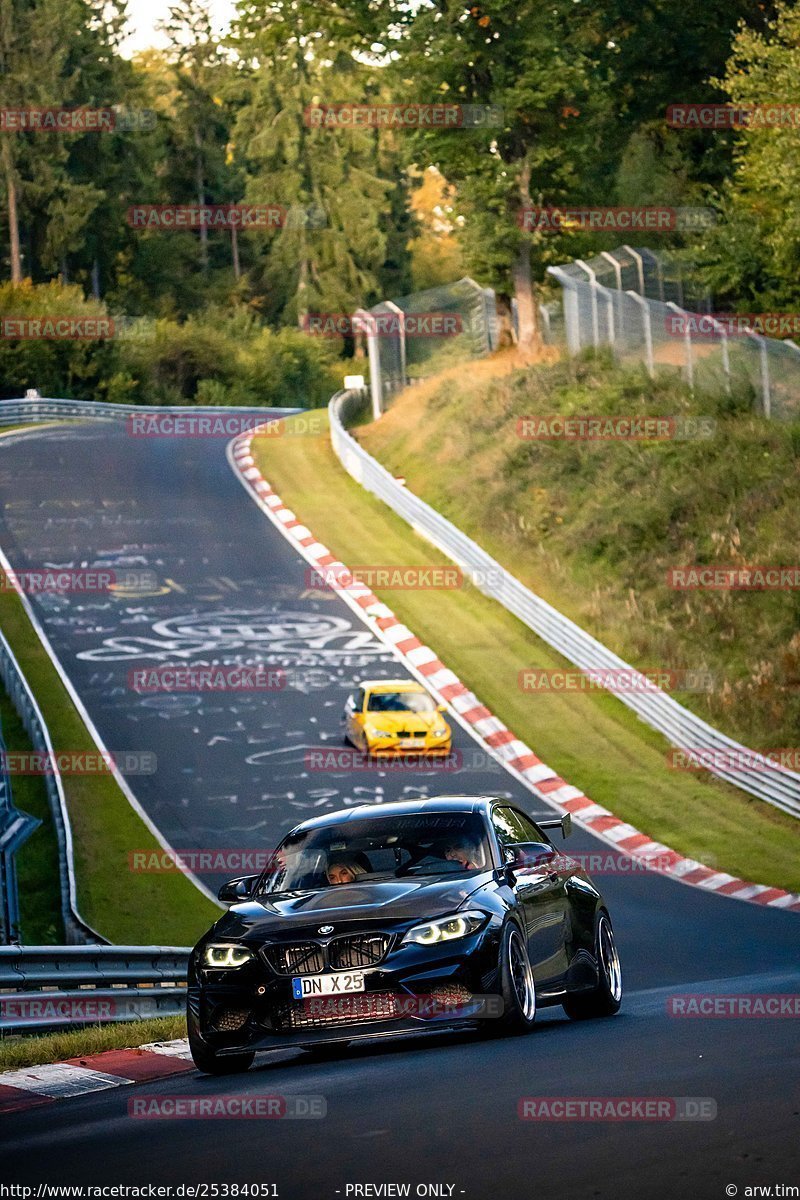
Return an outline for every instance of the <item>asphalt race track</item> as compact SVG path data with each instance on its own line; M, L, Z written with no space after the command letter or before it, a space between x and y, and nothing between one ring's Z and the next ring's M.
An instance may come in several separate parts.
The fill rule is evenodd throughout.
M119 1088L4 1118L0 1130L0 1181L20 1183L275 1183L281 1200L392 1195L351 1190L354 1184L376 1184L445 1185L438 1195L488 1200L506 1196L720 1198L751 1186L800 1185L800 1057L796 1019L678 1019L668 1015L667 1000L676 994L797 993L800 932L799 916L711 895L652 874L597 876L611 909L622 957L625 985L622 1013L614 1020L577 1024L551 1009L529 1037L501 1040L446 1036L363 1046L322 1064L301 1053L263 1056L247 1075L213 1080L193 1073L134 1088ZM154 753L156 771L127 777L138 799L174 848L268 850L292 824L318 811L403 796L480 792L509 795L533 814L546 809L507 773L486 762L469 735L456 724L455 746L466 766L457 771L366 770L354 773L313 770L311 750L341 746L341 705L356 678L406 673L341 600L313 586L308 567L246 495L227 464L223 439L134 439L112 424L43 430L0 441L1 543L15 570L104 566L152 571L154 583L112 596L40 595L32 599L52 644L110 750ZM717 1117L704 1121L534 1122L517 1118L521 1097L693 1097L713 1100ZM323 1096L328 1114L320 1120L140 1120L127 1116L128 1099L136 1096ZM286 686L272 692L141 696L129 686L129 671L156 664L267 664L286 673ZM567 849L607 854L610 848L577 830Z

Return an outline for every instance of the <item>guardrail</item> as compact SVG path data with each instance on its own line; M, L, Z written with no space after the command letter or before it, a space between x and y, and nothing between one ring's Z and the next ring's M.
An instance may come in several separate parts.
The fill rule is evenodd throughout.
M0 1033L54 1030L88 1024L102 1024L128 1020L182 1014L185 1008L187 968L190 948L149 946L71 946L18 946L0 947Z
M14 805L11 783L5 759L0 764L0 943L6 944L18 942L20 934L20 919L15 855L20 847L40 824L39 820L20 810ZM0 730L0 752L5 753L5 742Z
M0 630L0 678L20 718L34 749L48 755L53 765L52 773L43 775L58 846L61 913L65 936L71 944L100 943L107 941L82 919L77 907L71 827L61 776L56 766L51 738L40 709L8 642Z
M72 419L126 420L136 415L154 415L229 416L242 413L252 414L254 424L265 415L278 414L283 415L298 412L298 408L263 408L208 406L175 406L153 407L39 397L35 398L0 400L0 426L33 422Z
M347 391L336 393L329 405L331 440L335 454L349 474L455 562L478 590L495 600L582 671L614 670L632 673L644 690L612 692L641 719L666 737L673 746L697 755L714 775L796 817L800 817L800 776L724 735L662 691L651 686L631 666L517 580L476 543L424 501L407 490L347 432L342 421L363 401L363 392Z

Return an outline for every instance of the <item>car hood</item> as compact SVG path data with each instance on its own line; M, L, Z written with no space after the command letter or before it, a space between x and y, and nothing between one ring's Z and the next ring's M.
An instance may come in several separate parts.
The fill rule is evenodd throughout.
M419 731L428 732L435 728L447 725L443 714L436 711L422 713L404 712L372 712L364 714L364 726L366 730L381 729L391 734L395 734L403 730L411 732Z
M334 886L318 890L287 893L273 898L265 897L233 906L215 927L215 935L237 938L290 932L293 927L301 928L319 922L337 925L368 920L392 922L407 919L428 919L454 912L464 904L465 900L491 878L491 872L464 878L444 880L416 878Z

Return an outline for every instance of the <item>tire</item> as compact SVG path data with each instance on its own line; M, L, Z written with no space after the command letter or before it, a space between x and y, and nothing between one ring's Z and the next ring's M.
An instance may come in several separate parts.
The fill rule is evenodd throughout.
M521 1034L529 1032L534 1025L536 1014L536 996L534 979L524 936L516 922L508 922L503 931L498 966L503 1012L495 1024L495 1031L500 1034Z
M620 1010L622 993L622 978L619 957L609 916L606 912L600 911L596 924L594 953L598 966L598 984L593 990L567 997L562 1005L570 1019L581 1020L614 1016Z
M255 1052L245 1052L241 1054L219 1056L201 1041L193 1031L190 1022L189 1029L189 1046L192 1058L199 1071L211 1075L225 1075L239 1073L247 1070L253 1063L255 1056Z

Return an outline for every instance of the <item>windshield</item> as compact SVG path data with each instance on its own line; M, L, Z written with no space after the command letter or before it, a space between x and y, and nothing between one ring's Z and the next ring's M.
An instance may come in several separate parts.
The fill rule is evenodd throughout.
M262 895L334 887L343 884L368 884L408 877L463 874L489 869L492 864L483 819L477 814L454 812L395 816L369 817L289 835L277 850L273 864L262 879L257 892Z
M369 695L367 707L367 711L374 712L408 712L421 713L435 711L436 705L432 697L424 692L377 692Z

